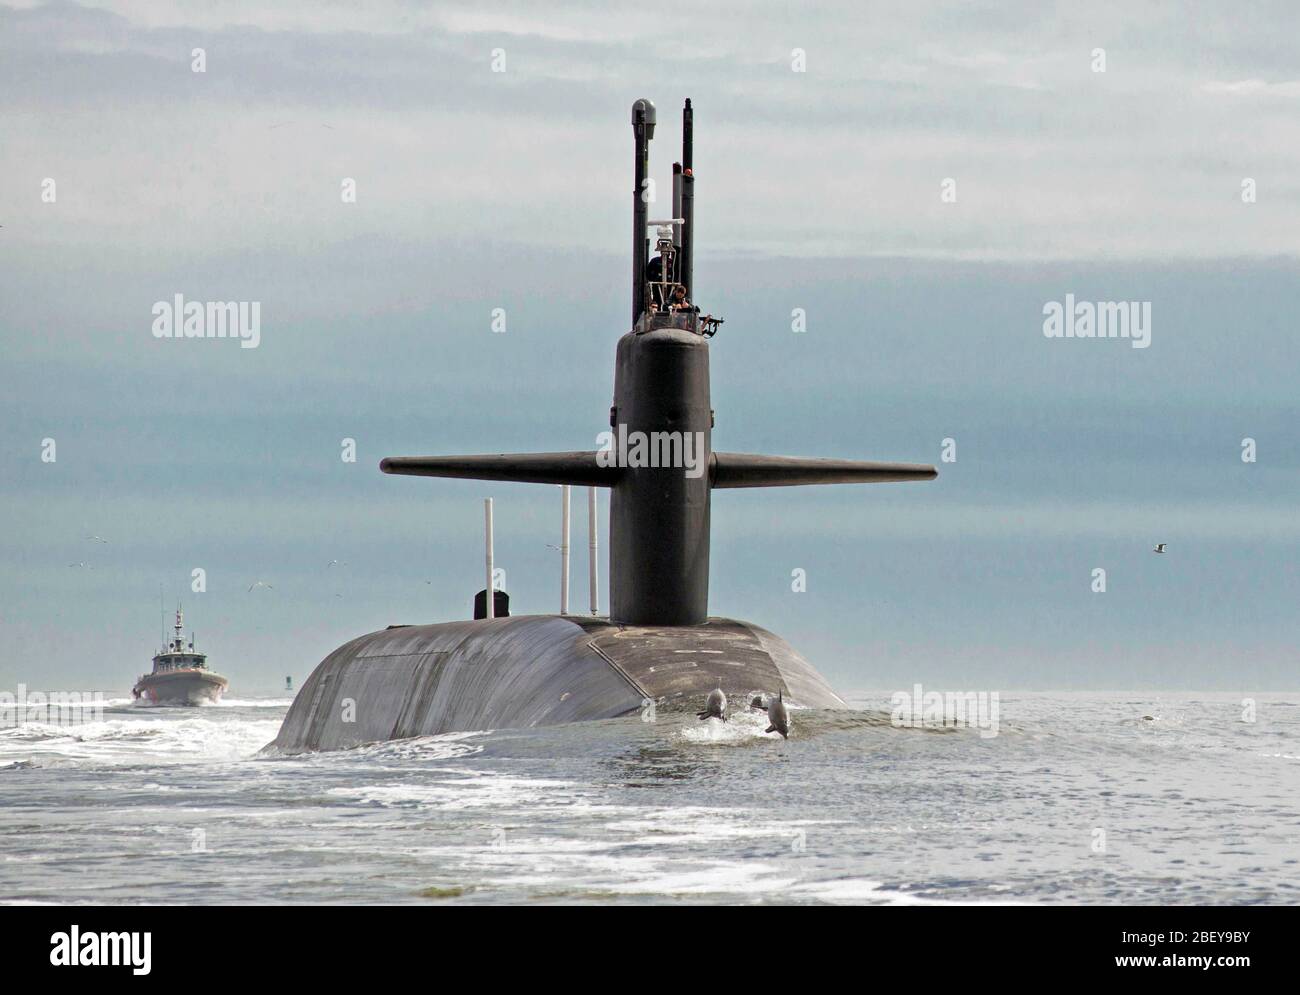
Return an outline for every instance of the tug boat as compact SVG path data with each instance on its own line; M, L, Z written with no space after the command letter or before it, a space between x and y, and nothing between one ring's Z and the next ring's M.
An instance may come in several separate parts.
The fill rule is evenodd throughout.
M166 706L190 706L217 703L228 686L228 679L210 670L207 665L205 654L196 651L193 635L187 645L183 638L183 611L178 605L174 625L175 636L153 659L153 672L140 676L131 692L134 699L144 704Z

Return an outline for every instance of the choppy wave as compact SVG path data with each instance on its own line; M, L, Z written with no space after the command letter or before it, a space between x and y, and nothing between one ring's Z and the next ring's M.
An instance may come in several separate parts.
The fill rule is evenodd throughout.
M223 722L193 716L195 711L188 710L175 717L138 719L113 717L94 722L30 723L0 729L0 763L38 758L107 763L169 764L181 762L230 761L249 757L279 730L279 718Z
M274 738L289 699L228 699L215 709L137 709L125 703L87 725L33 724L0 730L0 895L15 902L758 902L873 904L1045 902L1296 902L1300 893L1293 827L1300 822L1300 714L1293 696L1259 697L1256 722L1243 722L1237 695L1003 695L1000 732L990 739L973 730L894 728L885 693L853 696L854 710L794 712L791 739L765 733L766 715L739 708L724 723L682 712L530 730L486 730L374 744L353 750L266 759L258 751ZM189 859L200 836L207 851L221 853L221 874L193 873ZM170 852L191 871L159 874L158 856ZM60 868L95 866L90 879Z

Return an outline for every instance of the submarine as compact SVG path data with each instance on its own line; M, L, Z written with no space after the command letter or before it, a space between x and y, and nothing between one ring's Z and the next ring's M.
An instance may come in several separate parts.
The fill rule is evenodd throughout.
M474 619L395 626L360 636L330 653L303 684L268 751L286 753L333 750L408 737L608 719L640 713L645 709L696 711L715 687L736 699L758 688L800 708L845 708L846 704L812 665L780 637L750 622L708 615L711 497L713 489L932 480L938 473L932 465L720 452L712 449L709 342L723 322L695 305L693 109L688 98L683 109L681 162L673 165L672 218L649 220L645 191L657 110L649 99L633 103L634 160L632 198L631 326L616 345L609 446L593 451L384 458L379 467L386 474L581 486L609 490L609 614L508 615L508 596L489 585L479 593Z

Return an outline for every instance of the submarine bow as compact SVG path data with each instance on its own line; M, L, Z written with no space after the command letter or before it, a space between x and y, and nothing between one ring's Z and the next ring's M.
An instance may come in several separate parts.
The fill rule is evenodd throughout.
M780 638L750 623L707 615L712 489L923 481L937 476L932 465L718 452L712 450L709 340L724 322L695 305L693 110L689 99L684 107L682 161L673 168L672 218L648 220L645 190L656 114L653 102L638 99L632 109L635 160L632 194L632 328L617 341L608 449L594 451L390 457L379 464L385 474L603 487L609 491L610 617L530 616L393 627L361 637L336 650L316 669L293 703L274 746L285 751L330 749L407 736L609 718L654 704L693 710L715 686L737 695L754 690L780 693L797 706L836 708L845 705L814 668ZM652 451L668 459L627 459L622 447L627 438L649 439ZM351 724L339 718L350 707L355 714ZM656 229L654 258L647 231Z

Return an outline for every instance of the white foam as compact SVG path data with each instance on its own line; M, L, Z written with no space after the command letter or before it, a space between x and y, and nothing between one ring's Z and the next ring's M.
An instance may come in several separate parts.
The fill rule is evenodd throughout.
M506 808L521 805L538 805L546 793L558 791L565 792L578 788L572 782L494 775L476 778L455 777L429 783L398 782L350 787L337 787L326 790L329 795L384 807L432 807L444 810L469 810L483 808Z
M174 720L113 718L97 722L70 724L30 723L0 730L0 761L51 757L111 763L169 763L214 760L227 761L248 758L278 733L278 719L221 721L197 717Z
M766 734L768 719L766 714L755 711L739 710L729 715L726 723L714 718L700 720L693 717L676 733L676 737L684 742L696 745L718 745L725 746L748 745L755 741L781 737L779 733ZM796 728L792 724L791 733Z
M294 698L236 698L224 697L215 703L211 703L216 707L261 708L288 708L293 704Z

